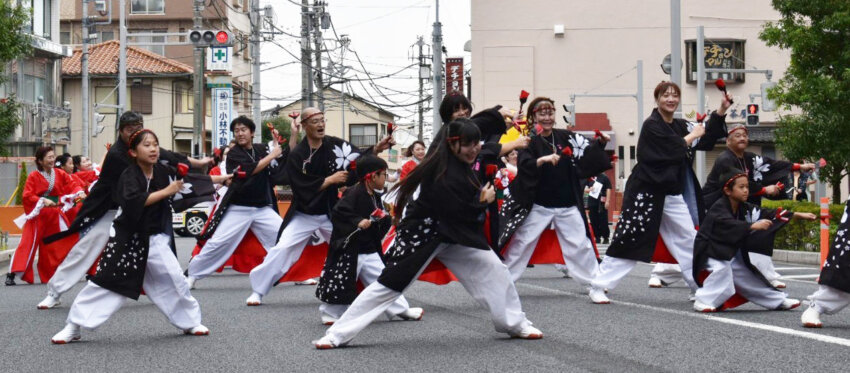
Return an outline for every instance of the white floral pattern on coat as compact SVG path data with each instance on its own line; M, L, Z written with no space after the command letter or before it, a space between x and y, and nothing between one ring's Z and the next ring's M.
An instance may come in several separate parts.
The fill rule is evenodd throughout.
M359 153L353 151L352 147L348 142L344 142L341 147L337 145L334 146L333 150L335 157L336 155L335 165L338 170L345 170L351 162L355 161L360 155Z

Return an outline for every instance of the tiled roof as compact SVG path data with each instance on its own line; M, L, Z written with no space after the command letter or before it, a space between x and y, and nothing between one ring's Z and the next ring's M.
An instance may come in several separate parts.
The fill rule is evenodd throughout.
M193 68L188 65L137 47L127 46L127 74L184 74L193 72ZM89 74L98 75L118 75L119 41L114 40L89 46ZM62 74L66 76L74 76L81 75L81 49L75 49L73 56L62 59Z

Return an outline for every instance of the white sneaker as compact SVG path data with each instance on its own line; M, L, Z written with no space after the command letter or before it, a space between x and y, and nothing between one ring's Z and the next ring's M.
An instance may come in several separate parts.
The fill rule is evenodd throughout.
M334 324L339 319L324 313L321 314L321 320L323 325L329 326Z
M186 281L188 285L190 290L194 290L197 279L194 277L190 276L186 278Z
M524 329L517 333L510 333L511 338L527 339L531 340L532 339L543 339L543 333L538 329L528 324Z
M718 312L717 308L708 305L703 303L698 300L695 300L693 306L694 310L698 312L709 313Z
M66 344L71 342L80 340L81 336L80 327L77 325L69 322L62 330L51 338L51 342L54 344Z
M200 336L209 335L210 332L208 328L203 325L199 325L190 329L184 330L184 334L189 335Z
M777 309L780 310L789 310L794 309L798 307L802 304L800 300L791 298L785 298L782 303Z
M252 293L246 301L247 306L258 306L262 304L262 297L259 293L253 292Z
M295 285L317 285L318 283L318 281L316 279L312 278L302 281L298 282L296 282Z
M321 338L312 342L316 349L332 349L338 347L334 343L329 336L326 335Z
M589 293L589 296L592 302L596 304L610 304L610 299L605 295L605 291L602 289L598 289L592 288Z
M650 278L648 282L648 286L651 288L662 288L666 286L667 284L663 282L660 278L652 276Z
M822 328L823 325L820 319L820 313L813 307L809 307L801 316L801 320L803 327L810 328Z
M771 281L770 282L771 286L778 289L782 289L786 288L786 284L785 283L778 280L773 280Z
M37 305L37 309L44 310L53 308L61 304L58 297L53 297L53 296L49 294Z
M412 307L396 315L401 318L408 321L418 321L422 319L424 312L423 308L416 307Z

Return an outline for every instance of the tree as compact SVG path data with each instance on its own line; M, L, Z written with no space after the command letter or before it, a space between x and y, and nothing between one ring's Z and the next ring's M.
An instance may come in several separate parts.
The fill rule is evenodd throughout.
M6 69L9 63L20 57L31 54L31 38L29 34L22 32L24 25L29 22L29 14L22 6L12 5L12 1L0 1L0 50L0 85L4 84L7 79ZM8 155L7 140L21 123L20 112L20 107L13 94L7 98L0 98L0 155Z
M291 129L291 121L289 118L281 117L275 117L274 119L262 121L262 123L256 123L262 127L261 138L263 143L266 143L271 140L271 133L266 124L266 123L271 122L282 138L287 139L287 141L298 141L297 137L293 140L290 135Z
M850 2L843 0L772 0L773 7L781 14L778 21L765 23L759 37L768 45L790 50L791 60L788 69L775 88L769 91L769 96L786 110L796 107L801 109L801 114L781 116L776 133L777 144L789 158L815 160L824 157L829 165L821 171L821 178L827 180L833 189L833 201L840 201L840 183L850 167L850 125L850 69Z
M21 165L20 173L19 177L18 186L15 196L15 205L22 205L23 198L22 196L25 186L28 175L26 163L22 162Z

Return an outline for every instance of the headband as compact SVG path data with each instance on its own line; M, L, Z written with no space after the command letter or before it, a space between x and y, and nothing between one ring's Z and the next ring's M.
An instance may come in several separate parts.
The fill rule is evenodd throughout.
M545 100L538 102L532 110L532 114L536 113L541 110L551 108L551 109L555 109L553 101Z
M317 111L317 112L311 114L305 117L303 117L302 122L306 122L311 118L319 114L325 114L321 111Z
M728 188L730 183L731 183L735 180L740 177L748 177L748 175L744 173L737 173L726 181L724 184L723 188Z
M746 126L742 125L741 125L734 126L734 127L728 131L727 135L730 135L736 131L742 130L748 133L748 129Z

